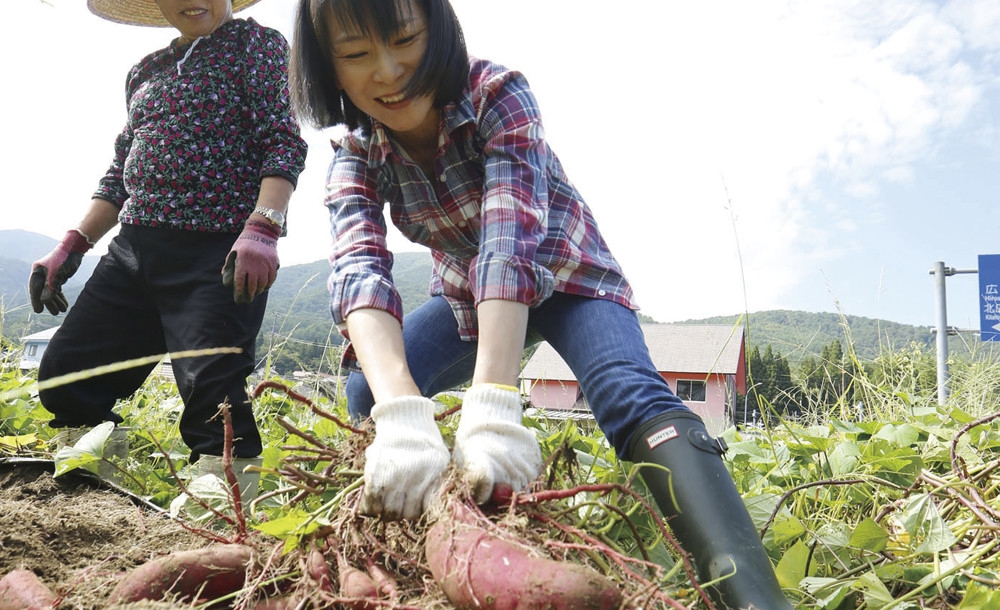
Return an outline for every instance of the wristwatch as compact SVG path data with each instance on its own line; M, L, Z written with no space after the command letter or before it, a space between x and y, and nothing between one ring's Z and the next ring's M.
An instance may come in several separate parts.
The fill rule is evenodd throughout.
M284 214L276 210L259 206L254 209L254 213L260 214L266 218L272 223L279 227L284 227L285 218Z

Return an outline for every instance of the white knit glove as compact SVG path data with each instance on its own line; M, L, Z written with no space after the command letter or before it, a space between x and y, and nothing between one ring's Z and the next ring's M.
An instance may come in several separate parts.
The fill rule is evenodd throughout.
M359 509L362 514L379 516L387 520L419 518L435 493L449 464L449 453L434 419L434 403L428 398L417 396L405 396L378 403L372 409L371 416L375 423L376 431L374 440L365 451L364 486Z
M453 459L470 486L476 503L482 504L490 499L495 485L507 483L516 491L522 490L539 475L542 463L540 448L535 433L523 426L520 394L514 387L485 383L473 385L465 395L461 411L461 417L455 440Z

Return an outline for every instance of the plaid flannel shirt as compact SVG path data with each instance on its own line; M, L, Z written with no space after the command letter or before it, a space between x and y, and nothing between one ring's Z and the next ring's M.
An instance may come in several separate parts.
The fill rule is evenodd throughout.
M523 75L487 61L472 59L468 86L459 100L442 108L437 155L432 176L427 176L388 135L384 127L376 121L367 131L358 129L333 142L335 153L328 175L325 202L330 211L334 242L329 283L332 316L341 332L346 332L345 318L355 309L374 308L389 312L402 322L402 304L391 277L393 257L386 244L385 202L394 225L407 239L430 248L434 264L429 294L444 296L454 310L462 340L474 340L479 336L475 305L489 299L511 300L535 307L556 291L611 300L636 310L632 290L600 233L592 215L547 144L535 99ZM345 352L345 366L355 366L352 349Z

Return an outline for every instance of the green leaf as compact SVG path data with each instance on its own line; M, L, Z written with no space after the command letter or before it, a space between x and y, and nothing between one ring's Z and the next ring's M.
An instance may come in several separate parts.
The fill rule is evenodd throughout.
M902 424L887 424L880 430L876 433L875 437L886 440L898 447L908 447L917 443L920 437L920 432L915 428L909 424L904 423Z
M743 499L749 513L757 530L762 529L764 525L771 517L780 497L774 494L762 494L757 496L747 497ZM778 514L787 514L787 508L783 507Z
M318 518L300 509L293 509L284 515L275 519L262 523L251 525L257 530L285 541L284 548L285 553L297 547L302 539L321 527L330 524L327 520Z
M860 577L855 581L854 588L862 592L868 608L874 609L881 608L893 602L894 600L892 595L879 578L872 573L868 572Z
M13 436L4 436L0 437L0 449L6 448L17 452L23 449L32 447L38 444L39 440L36 433Z
M904 528L910 536L911 545L916 552L933 553L946 550L955 544L956 538L941 517L930 493L925 493L909 498L906 505L900 515L900 521Z
M802 536L807 530L800 520L793 516L789 515L779 515L774 522L773 530L775 543L779 545L783 545Z
M828 455L831 471L834 476L840 476L855 473L859 464L861 452L857 444L853 442L840 442Z
M813 596L819 608L823 610L838 610L844 603L848 596L853 593L853 580L841 581L833 578L807 577L800 582L801 589ZM847 607L854 608L853 604Z
M880 552L885 549L889 539L888 535L880 525L871 518L865 518L855 529L850 539L850 544L855 547L874 552Z
M231 512L233 503L225 483L217 476L213 474L207 474L198 477L187 483L186 487L189 493L180 493L170 504L169 511L172 517L179 518L194 522L204 522L211 521L216 518L214 514L203 506L201 501L221 513Z
M103 422L87 432L72 446L67 445L59 449L53 458L56 466L54 476L58 477L77 468L83 468L95 474L98 473L99 464L104 454L104 447L115 426L114 422Z
M800 540L785 552L775 569L775 572L779 582L783 588L790 589L795 589L799 587L799 583L807 576L805 569L810 553L808 546Z
M980 584L975 581L970 581L963 600L957 607L957 610L994 610L1000 607L1000 591Z

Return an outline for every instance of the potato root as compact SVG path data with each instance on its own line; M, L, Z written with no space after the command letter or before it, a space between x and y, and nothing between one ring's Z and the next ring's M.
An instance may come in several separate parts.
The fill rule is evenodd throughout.
M0 610L52 610L57 605L57 597L32 571L24 569L16 569L5 575L0 581Z
M196 599L211 600L239 591L245 584L247 571L252 560L252 550L247 546L235 544L209 547L195 550L176 552L143 564L123 578L113 591L109 599L110 603L125 603L143 600L160 600L175 596L185 600Z
M432 575L457 610L487 609L496 610L613 610L621 606L622 594L613 582L586 566L558 561L537 555L527 548L502 539L478 525L472 509L457 498L448 498L444 513L427 531L425 545L427 559Z

